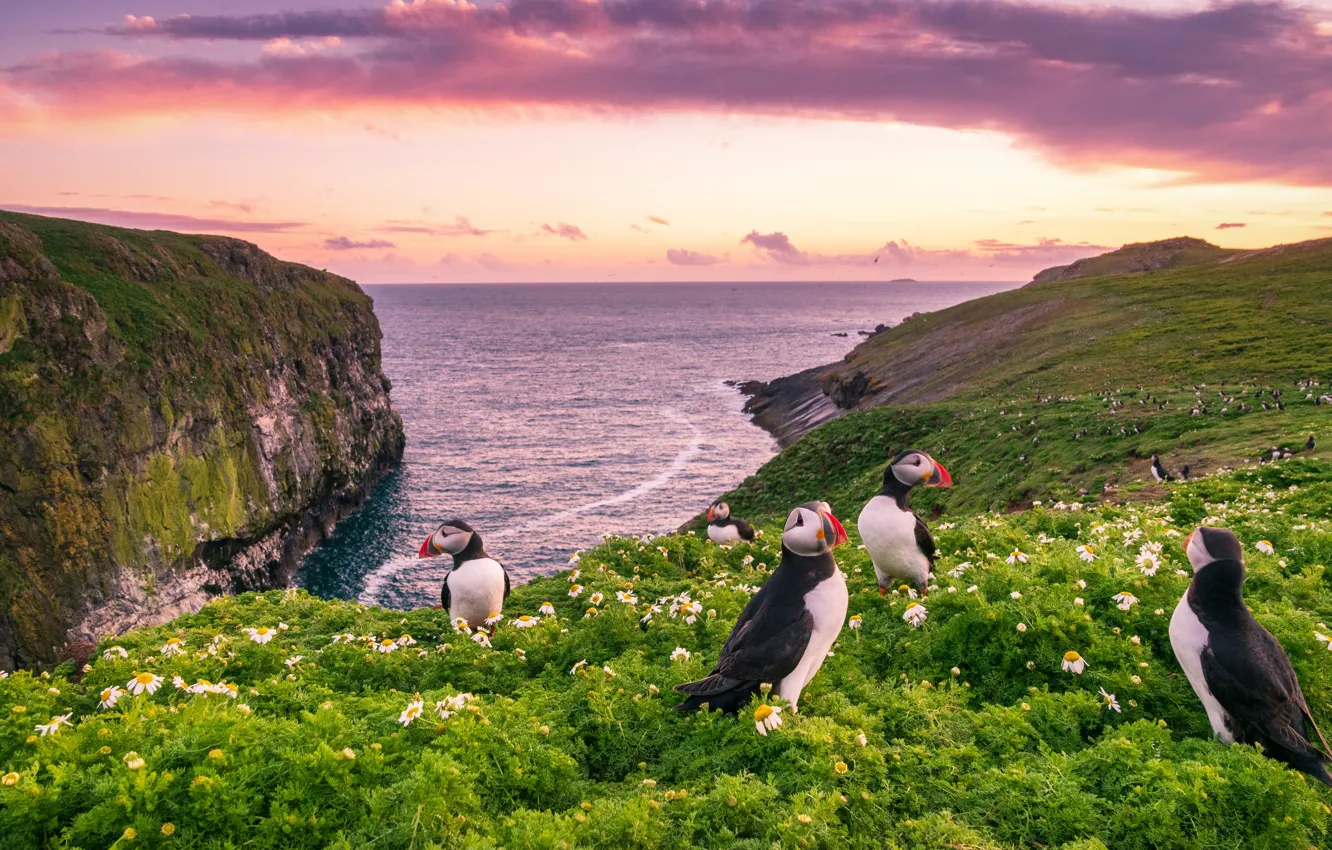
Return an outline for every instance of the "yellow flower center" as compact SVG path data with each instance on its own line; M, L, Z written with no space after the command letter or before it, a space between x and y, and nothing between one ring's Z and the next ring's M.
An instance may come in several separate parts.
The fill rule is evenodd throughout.
M769 718L773 713L773 709L767 705L761 705L754 711L754 718L756 722L761 722Z
M172 637L167 641L167 645L177 645L181 643L181 639Z
M919 603L913 602L907 606L906 612L909 612L916 608L923 607Z
M1083 547L1086 552L1091 553L1095 550L1089 545L1084 545L1084 547Z
M154 674L148 673L140 673L135 676L135 680L138 684L143 685L151 684L154 679Z
M521 615L517 618L523 622L529 622L532 618L528 615Z
M103 701L109 700L113 692L111 688L107 688L102 691L100 698Z
M1080 654L1075 651L1070 651L1065 653L1064 660L1071 663L1079 661L1081 658Z
M490 618L494 618L499 616L499 612L492 611L489 615Z
M909 591L910 589L908 585L904 584L899 587L900 592L901 591Z
M269 634L271 630L267 627L259 627L255 632L260 635L264 635Z
M162 825L161 829L161 833L166 836L170 836L174 834L175 830L175 825L169 822Z
M393 645L396 643L391 639L385 639L381 641L381 646L388 646Z

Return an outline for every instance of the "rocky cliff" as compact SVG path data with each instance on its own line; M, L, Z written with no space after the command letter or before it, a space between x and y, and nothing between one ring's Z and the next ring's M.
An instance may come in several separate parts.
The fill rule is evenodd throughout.
M212 595L284 585L303 554L331 530L402 456L403 432L380 367L380 330L368 297L350 280L273 258L249 243L228 238L136 231L0 211L0 669L50 661L64 644L170 618L197 608Z
M1029 285L1081 279L1100 276L1152 271L1223 260L1239 252L1220 247L1201 239L1190 237L1177 237L1145 243L1130 243L1114 251L1097 256L1078 260L1069 265L1052 267L1037 273Z

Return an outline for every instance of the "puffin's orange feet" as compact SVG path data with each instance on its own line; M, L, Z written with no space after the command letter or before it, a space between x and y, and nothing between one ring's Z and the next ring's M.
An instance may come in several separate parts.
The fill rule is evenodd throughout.
M888 593L887 589L881 586L879 589L880 595L882 597L886 597Z

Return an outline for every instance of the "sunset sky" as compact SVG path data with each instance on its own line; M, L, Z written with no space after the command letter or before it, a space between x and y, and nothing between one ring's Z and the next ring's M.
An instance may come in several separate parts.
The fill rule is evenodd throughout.
M1234 247L1257 247L1332 235L1332 0L1312 4L1234 3L907 2L894 0L420 0L361 5L354 0L0 0L0 208L142 227L218 233L245 238L280 256L349 275L360 281L1027 279L1035 270L1131 242L1189 234Z

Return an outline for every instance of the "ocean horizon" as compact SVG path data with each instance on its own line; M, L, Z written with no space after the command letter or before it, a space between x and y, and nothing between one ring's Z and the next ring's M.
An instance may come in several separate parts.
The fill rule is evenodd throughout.
M520 581L564 568L574 550L597 544L604 535L672 532L776 454L776 442L742 411L745 399L734 382L771 379L839 359L879 323L898 324L904 317L1021 285L1013 282L847 283L669 283L596 282L580 284L366 284L383 331L383 370L393 383L392 400L403 419L407 441L403 465L382 482L359 513L340 523L333 536L305 558L296 581L315 594L403 608L433 603L450 559L416 559L419 542L445 519L463 519L478 529L489 551Z

